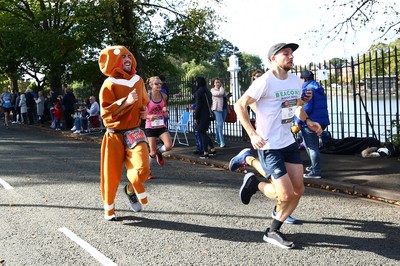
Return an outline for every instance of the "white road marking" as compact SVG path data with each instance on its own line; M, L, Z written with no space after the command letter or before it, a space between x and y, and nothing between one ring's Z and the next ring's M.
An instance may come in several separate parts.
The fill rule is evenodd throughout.
M15 189L5 181L4 180L0 178L0 183L5 189L10 190Z
M65 234L69 238L80 246L90 254L99 262L103 265L118 265L112 261L88 243L79 237L74 233L67 228L63 227L58 229Z

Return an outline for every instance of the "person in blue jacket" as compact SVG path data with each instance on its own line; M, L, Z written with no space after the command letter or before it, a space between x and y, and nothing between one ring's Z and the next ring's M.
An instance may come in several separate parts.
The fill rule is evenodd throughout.
M312 89L312 98L303 105L304 110L312 121L318 122L321 126L323 131L330 123L327 105L327 97L323 87L316 81L315 81L313 72L307 70L302 72L300 77L303 81L302 88L304 94L307 89ZM309 157L311 161L311 166L306 168L307 173L304 174L304 178L321 178L320 154L319 147L319 136L313 131L308 128L306 124L303 123L301 126L301 131L304 141L304 145Z

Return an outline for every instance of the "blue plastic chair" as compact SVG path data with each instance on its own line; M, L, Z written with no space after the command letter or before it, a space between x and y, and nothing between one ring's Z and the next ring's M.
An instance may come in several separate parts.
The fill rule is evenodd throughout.
M188 128L190 119L191 112L189 111L185 111L182 115L180 121L177 123L171 123L169 124L170 130L171 132L175 132L173 142L173 147L177 138L179 144L189 146L189 144L186 133L188 132ZM183 134L184 136L185 141L181 140L179 136L179 134Z

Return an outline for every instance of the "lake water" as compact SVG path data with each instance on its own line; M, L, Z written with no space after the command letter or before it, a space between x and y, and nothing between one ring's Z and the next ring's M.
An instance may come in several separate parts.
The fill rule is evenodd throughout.
M391 121L395 119L399 114L399 102L394 97L391 99L383 99L382 94L379 99L364 98L349 96L334 96L330 99L328 99L328 110L330 114L331 125L328 129L333 134L334 138L340 139L346 137L373 137L375 132L377 138L383 143L390 135L387 131L390 130Z
M383 142L391 135L386 131L390 130L390 126L391 120L395 119L399 112L399 104L394 97L385 99L380 94L379 99L373 98L361 98L357 95L354 99L353 95L347 96L341 96L328 96L328 110L330 115L331 125L327 128L331 133L333 138L340 139L347 137L374 137L374 131L376 138ZM242 128L239 122L234 123L225 123L224 128L224 135L228 137L231 136L234 138L242 138L243 132ZM177 122L177 121L184 109L171 106L170 109L171 122ZM193 125L190 124L189 131L193 133ZM214 124L209 131L214 133Z

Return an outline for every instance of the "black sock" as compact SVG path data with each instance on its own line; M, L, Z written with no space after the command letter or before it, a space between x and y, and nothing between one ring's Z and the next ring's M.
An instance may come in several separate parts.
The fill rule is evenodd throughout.
M284 222L280 222L279 220L274 219L270 228L271 233L273 231L279 231L283 223Z

